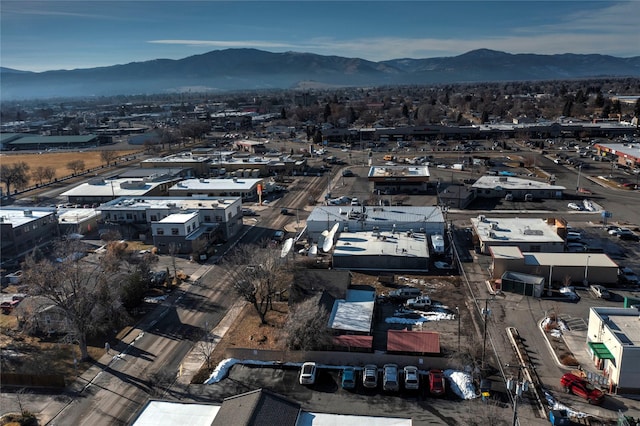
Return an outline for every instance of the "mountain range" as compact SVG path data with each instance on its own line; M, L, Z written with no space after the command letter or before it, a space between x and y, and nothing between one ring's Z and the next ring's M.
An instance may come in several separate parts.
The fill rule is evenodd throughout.
M263 89L328 88L351 86L365 86L542 80L612 77L640 77L640 56L625 58L595 54L561 54L557 55L513 54L485 49L474 50L458 56L420 59L405 58L376 62L361 59L293 52L275 53L253 49L227 49L214 51L177 60L161 59L95 68L47 71L37 73L0 67L0 87L3 100L42 99L57 97L79 97L145 94L186 91L212 91L216 92Z

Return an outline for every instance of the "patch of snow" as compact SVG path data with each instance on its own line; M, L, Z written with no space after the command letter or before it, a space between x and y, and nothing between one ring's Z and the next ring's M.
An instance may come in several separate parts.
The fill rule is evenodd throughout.
M436 312L432 311L428 312L419 311L407 309L402 309L394 312L394 316L385 318L385 322L389 324L406 324L413 325L426 322L446 320L452 320L456 319L455 314L444 312ZM409 316L411 317L404 317Z
M568 415L571 417L579 418L579 419L588 417L589 415L586 413L573 410L565 405L557 401L554 396L547 391L543 389L548 405L552 410L566 410Z
M559 318L558 322L557 322L559 327L562 332L569 331L570 331L570 329L564 320L560 319Z
M550 335L555 338L561 338L562 336L562 335L561 331L557 329L554 329L550 331Z
M542 322L541 325L543 329L547 329L547 327L553 322L550 317L546 317Z
M478 396L473 385L473 381L471 375L467 373L450 369L444 371L445 378L446 376L449 379L453 392L460 397L465 400L477 398Z

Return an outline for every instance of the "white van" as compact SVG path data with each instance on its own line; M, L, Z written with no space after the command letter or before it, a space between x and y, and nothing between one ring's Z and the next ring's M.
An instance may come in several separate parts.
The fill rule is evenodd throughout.
M391 298L400 299L405 299L405 300L419 297L421 294L421 290L417 288L413 287L404 287L392 291L388 294Z

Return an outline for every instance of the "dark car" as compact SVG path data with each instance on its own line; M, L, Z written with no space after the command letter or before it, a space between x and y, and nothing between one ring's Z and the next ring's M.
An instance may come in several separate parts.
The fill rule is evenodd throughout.
M354 175L353 171L346 169L347 170L343 170L342 175L344 177L353 177Z
M637 235L633 233L619 233L618 236L618 238L622 240L635 241L640 241L640 237Z
M565 392L574 394L587 400L588 404L594 404L599 405L603 402L604 396L604 392L596 388L586 380L578 376L571 373L566 373L561 377L560 384L564 387Z

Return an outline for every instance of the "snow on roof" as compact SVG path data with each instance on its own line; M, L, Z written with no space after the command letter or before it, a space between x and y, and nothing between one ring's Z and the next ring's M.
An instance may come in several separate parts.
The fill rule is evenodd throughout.
M356 290L347 290L347 295L346 300L342 299L335 301L329 320L329 328L336 330L349 331L365 333L369 333L371 329L371 324L373 316L375 293L374 291Z
M372 166L367 177L378 177L382 178L397 177L411 177L413 178L426 177L430 176L429 170L427 166L414 166L410 167L404 166Z
M148 402L139 416L132 424L132 426L171 426L181 424L187 424L191 426L210 426L215 418L220 409L220 405L210 405L199 403L182 403L171 401L157 401L153 400Z

